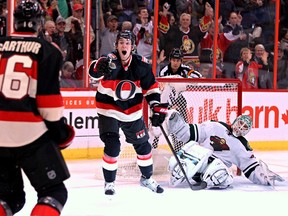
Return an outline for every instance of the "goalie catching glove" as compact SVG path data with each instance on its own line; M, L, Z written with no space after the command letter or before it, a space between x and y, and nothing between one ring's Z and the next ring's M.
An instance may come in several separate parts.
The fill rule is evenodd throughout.
M92 79L96 79L97 80L103 78L103 77L106 78L110 77L111 75L112 68L110 66L112 59L108 57L100 57L99 59L92 62L89 67L89 75Z
M159 103L161 104L157 104L152 107L152 111L153 113L151 119L150 117L152 125L152 126L157 127L161 125L164 121L166 117L168 110L168 108L169 104L167 103Z
M75 132L73 127L65 123L64 118L63 116L59 121L52 122L45 120L45 123L48 129L48 132L50 136L58 145L61 150L67 148L72 142L75 136Z
M268 185L273 187L275 185L275 181L277 181L281 182L285 181L282 177L275 173L271 171L268 167L268 165L261 160L260 159L259 164L255 169L254 172L252 172L248 178L255 184Z

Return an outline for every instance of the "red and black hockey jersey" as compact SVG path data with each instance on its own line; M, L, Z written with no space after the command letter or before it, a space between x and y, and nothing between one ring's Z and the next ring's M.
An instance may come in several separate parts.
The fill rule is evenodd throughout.
M111 76L105 78L100 81L96 95L96 102L97 112L105 116L112 117L120 121L127 122L135 121L143 116L143 99L145 98L150 106L155 103L159 103L160 99L160 93L158 84L152 71L151 65L147 63L145 58L136 54L133 54L128 66L123 66L116 51L108 55L112 60L112 68Z
M63 115L63 109L64 109L62 97L59 89L59 74L62 58L60 51L48 42L44 40L34 37L7 37L5 38L0 38L0 129L0 146L11 147L23 146L32 142L41 136L47 129L44 120L51 121L58 121Z

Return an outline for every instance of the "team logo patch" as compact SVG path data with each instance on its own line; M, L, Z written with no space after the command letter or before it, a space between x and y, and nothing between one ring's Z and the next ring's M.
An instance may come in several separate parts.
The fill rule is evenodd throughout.
M124 81L120 81L116 87L115 92L115 93L118 99L122 101L126 101L132 98L134 95L136 91L136 84L129 80L122 80Z
M116 69L116 64L114 62L110 62L109 64L109 68L112 69Z
M50 180L51 178L51 180L56 178L56 172L54 170L50 170L52 171L47 172L47 175Z
M229 146L227 144L225 139L223 138L221 138L217 136L211 136L210 139L210 145L213 147L214 151L217 151L230 150Z
M145 130L142 130L136 133L136 135L137 139L141 139L142 138L146 135Z
M116 60L117 58L117 56L115 54L111 53L106 56L112 59L112 60Z

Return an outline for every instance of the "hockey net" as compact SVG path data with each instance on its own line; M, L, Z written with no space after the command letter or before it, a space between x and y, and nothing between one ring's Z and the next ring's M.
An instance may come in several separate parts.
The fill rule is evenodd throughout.
M170 78L158 78L159 85L161 92L161 103L169 102L171 108L176 109L181 115L187 123L201 123L208 120L224 121L231 124L236 117L241 114L242 104L242 86L240 80L230 79L196 79ZM153 147L154 175L164 175L168 174L167 168L168 166L168 161L172 154L163 135L158 138L150 136L150 142ZM131 144L124 144L122 147L120 156L118 162L118 170L117 175L127 178L132 177L140 177L140 172L136 162L136 154ZM184 145L182 142L177 141L173 135L169 137L176 152ZM150 110L145 102L144 113L144 117L149 128L150 135L151 135L151 129L149 121Z

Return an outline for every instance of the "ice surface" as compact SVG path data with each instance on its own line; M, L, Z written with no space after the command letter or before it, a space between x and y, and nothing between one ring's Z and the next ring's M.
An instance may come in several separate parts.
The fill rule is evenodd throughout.
M65 182L69 192L68 200L61 215L64 216L155 216L178 216L182 215L193 216L259 216L272 216L270 215L284 216L288 216L288 182L277 182L275 188L253 184L243 176L235 176L234 180L233 187L223 190L211 190L193 191L186 185L181 187L173 188L168 184L168 178L155 176L154 179L158 181L165 189L164 194L155 194L148 189L144 188L139 185L139 179L135 178L130 179L118 178L116 182L116 195L111 198L104 195L104 184L102 175L101 164L99 160L79 160L67 162L71 173L71 178ZM280 175L286 180L288 180L288 151L274 151L272 152L255 152L255 156L267 163L270 169ZM26 206L15 216L29 216L31 210L35 204L37 197L33 189L25 178L26 202Z

